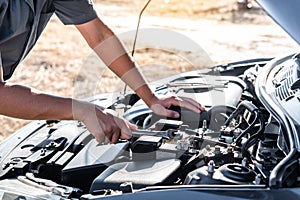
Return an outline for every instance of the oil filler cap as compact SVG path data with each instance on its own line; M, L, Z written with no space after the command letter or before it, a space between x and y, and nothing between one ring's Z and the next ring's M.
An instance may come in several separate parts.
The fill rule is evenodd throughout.
M228 164L220 167L220 171L224 176L225 177L234 181L245 182L251 182L255 180L256 174L254 171L248 168L238 164Z

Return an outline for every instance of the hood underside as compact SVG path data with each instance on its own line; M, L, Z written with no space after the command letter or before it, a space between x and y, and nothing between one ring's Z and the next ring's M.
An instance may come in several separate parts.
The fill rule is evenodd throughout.
M299 44L300 44L300 32L299 30L300 26L299 22L300 16L300 1L298 0L290 0L286 1L280 0L256 0L260 5L275 21L277 23Z

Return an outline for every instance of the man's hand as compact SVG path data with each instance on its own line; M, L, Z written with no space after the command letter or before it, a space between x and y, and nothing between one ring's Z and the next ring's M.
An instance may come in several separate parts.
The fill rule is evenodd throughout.
M155 98L155 100L153 100L150 107L152 111L156 114L163 116L174 118L178 118L179 117L179 113L175 111L168 109L172 106L177 106L182 107L188 109L197 113L199 113L204 110L206 109L199 103L190 98L184 97L168 97L166 98Z
M110 142L115 143L120 139L131 139L131 131L137 129L136 126L117 116L117 113L112 110L103 109L102 107L89 103L83 102L79 103L77 101L74 105L77 107L72 106L75 112L74 117L75 118L81 121L85 124L87 128L99 143L106 143Z

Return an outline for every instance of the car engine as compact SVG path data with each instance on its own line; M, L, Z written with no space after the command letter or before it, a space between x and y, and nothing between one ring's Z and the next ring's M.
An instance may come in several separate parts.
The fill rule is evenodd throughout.
M116 144L99 144L87 130L83 123L76 121L34 121L20 130L0 146L0 158L1 166L0 170L1 184L9 184L9 181L19 181L28 185L36 185L48 188L55 188L57 193L65 197L97 196L108 196L121 193L132 193L157 187L190 186L244 185L269 188L293 187L299 185L299 163L297 153L290 155L298 140L298 135L292 133L274 112L266 106L270 101L261 101L263 95L258 82L259 72L268 65L275 65L265 79L268 95L283 101L281 105L287 109L290 116L295 122L299 122L298 114L293 109L299 102L299 64L298 54L277 60L271 64L269 59L252 60L213 67L208 71L202 70L190 72L161 80L156 92L162 95L174 95L190 97L200 102L207 108L199 114L179 107L170 108L180 113L180 117L176 119L166 118L156 115L134 94L100 94L87 100L116 111L130 122L138 125L138 130L133 132L131 140L121 140Z

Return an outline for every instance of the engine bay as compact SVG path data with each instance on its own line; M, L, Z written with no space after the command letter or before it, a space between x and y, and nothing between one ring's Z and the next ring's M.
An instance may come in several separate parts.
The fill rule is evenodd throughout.
M163 95L176 95L194 98L206 107L206 111L197 114L185 109L177 107L170 108L180 113L180 117L176 119L163 118L152 113L150 109L134 94L119 95L103 94L91 98L90 101L118 112L127 120L137 125L139 129L133 132L131 140L121 140L116 144L99 144L87 130L82 122L74 121L34 121L16 133L0 147L0 176L2 181L17 179L25 184L56 188L56 192L67 197L78 197L82 195L99 196L108 196L121 193L133 193L150 187L159 187L196 185L200 187L210 185L236 185L259 186L264 188L273 187L293 187L299 185L299 178L298 159L293 159L287 164L283 166L283 162L292 150L292 144L281 121L268 110L256 95L255 84L259 71L269 62L264 60L258 60L213 67L209 72L196 71L164 79L156 89L157 93ZM275 72L277 76L271 81L274 87L275 78L279 82L284 80L278 80L279 75ZM293 56L285 60L293 59L298 63L297 57ZM269 89L271 95L279 91ZM295 73L299 71L299 66L293 65L296 69ZM295 81L291 85L297 89ZM272 179L280 180L273 184ZM278 166L282 166L282 170L278 170Z

